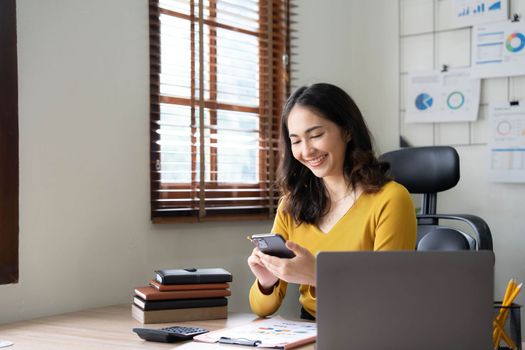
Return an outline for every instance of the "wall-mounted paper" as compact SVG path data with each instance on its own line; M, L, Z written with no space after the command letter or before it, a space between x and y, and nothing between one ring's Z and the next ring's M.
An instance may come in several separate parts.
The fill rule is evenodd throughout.
M443 73L434 71L430 72L411 73L408 78L406 100L406 111L405 122L410 123L453 122L475 121L477 119L480 95L480 79L472 79L468 69L457 69L452 71Z
M525 101L522 101L516 105L512 105L508 102L496 103L491 103L489 108L489 125L490 129L489 136L489 179L494 182L525 182Z
M525 22L503 22L501 23L486 25L482 25L474 27L472 33L472 52L471 73L473 77L487 78L492 77L508 76L525 75Z
M461 27L504 20L508 19L508 0L491 0L487 1L479 0L454 0L451 7L452 15L454 26Z

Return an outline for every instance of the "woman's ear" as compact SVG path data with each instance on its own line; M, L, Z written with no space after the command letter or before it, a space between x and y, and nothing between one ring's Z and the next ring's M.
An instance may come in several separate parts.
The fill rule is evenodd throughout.
M351 141L352 137L350 132L348 131L347 130L345 137L345 142L347 143Z

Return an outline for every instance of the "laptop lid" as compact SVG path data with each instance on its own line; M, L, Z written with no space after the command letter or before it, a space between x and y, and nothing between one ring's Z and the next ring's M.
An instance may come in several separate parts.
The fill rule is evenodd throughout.
M320 252L317 258L317 298L318 350L344 349L393 350L440 350L491 349L493 306L494 255L491 251L405 252Z

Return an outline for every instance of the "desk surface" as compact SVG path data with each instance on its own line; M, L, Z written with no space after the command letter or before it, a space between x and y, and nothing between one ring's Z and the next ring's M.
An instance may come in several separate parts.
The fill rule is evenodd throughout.
M184 324L203 327L212 330L234 326L249 322L256 317L252 314L241 314L233 313L229 315L228 319L218 320L183 322L178 322L166 324L155 324L143 325L131 317L131 306L127 304L46 317L4 325L0 325L0 340L8 340L15 343L6 350L45 349L72 349L76 350L93 349L170 349L174 348L181 349L234 349L239 350L248 349L248 347L219 344L207 344L190 341L168 344L142 341L136 334L132 332L132 328L137 327L159 328L175 324ZM309 344L298 349L305 350L314 349L314 344Z

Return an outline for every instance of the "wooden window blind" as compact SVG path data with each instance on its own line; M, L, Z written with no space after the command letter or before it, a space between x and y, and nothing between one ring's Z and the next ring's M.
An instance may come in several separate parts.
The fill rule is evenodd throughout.
M289 4L287 0L150 0L150 76L151 104L150 108L151 166L151 215L153 222L190 221L269 218L273 216L279 195L274 188L280 114L286 97L289 93L289 70L288 66L289 44Z
M1 0L0 5L0 117L0 284L14 283L18 281L18 221L19 217L18 192L18 95L17 72L17 46L16 23L16 0Z

